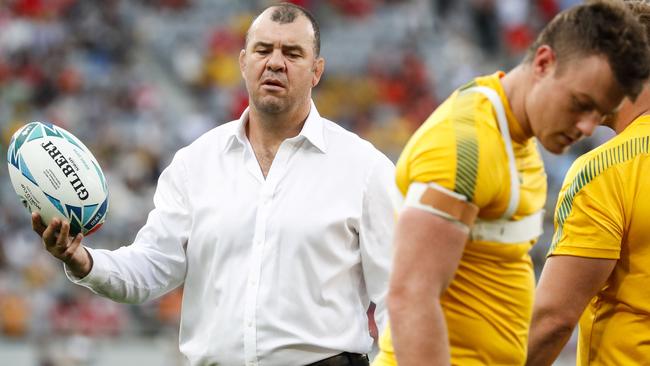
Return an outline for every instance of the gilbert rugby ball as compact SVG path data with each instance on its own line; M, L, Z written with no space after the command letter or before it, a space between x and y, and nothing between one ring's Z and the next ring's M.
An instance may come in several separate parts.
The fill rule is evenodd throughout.
M93 155L80 140L62 128L48 123L32 122L19 129L13 136L10 142L7 155L9 174L14 189L25 207L31 212L39 212L46 226L55 216L70 221L70 234L75 235L80 232L84 235L88 235L96 230L104 223L108 209L108 188L103 172Z

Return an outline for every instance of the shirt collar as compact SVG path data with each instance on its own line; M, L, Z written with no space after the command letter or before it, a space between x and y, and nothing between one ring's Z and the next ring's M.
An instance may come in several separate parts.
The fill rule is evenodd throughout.
M305 138L315 147L323 153L326 153L326 146L324 136L324 123L312 99L311 104L310 112L299 135ZM246 134L246 123L248 123L249 107L247 107L235 124L227 136L227 141L224 147L224 151L228 151L237 146L245 146L248 142Z
M324 122L317 109L312 99L310 112L299 135L304 136L312 145L318 149L323 153L326 153L326 146L324 136Z

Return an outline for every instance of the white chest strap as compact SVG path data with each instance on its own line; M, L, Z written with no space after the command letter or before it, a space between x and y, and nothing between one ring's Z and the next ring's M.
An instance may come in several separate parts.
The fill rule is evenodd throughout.
M510 174L510 196L508 206L499 220L485 220L477 219L470 233L471 240L497 242L506 244L511 243L519 243L535 239L541 235L543 228L543 209L518 221L510 221L519 205L520 197L520 187L512 143L510 136L505 109L497 92L489 87L481 86L476 86L464 90L463 93L472 92L477 92L486 96L495 110L500 132L506 148L506 152L508 159Z
M477 219L470 232L470 238L474 241L482 241L495 242L505 244L517 244L535 240L543 233L543 228L544 210L540 210L517 221L501 219L493 220L485 220Z
M507 208L501 217L503 219L510 219L514 214L519 204L519 199L520 187L514 155L505 109L497 92L489 87L481 86L475 86L465 90L464 93L471 92L478 92L486 96L495 109L500 132L505 145L509 164L510 176L510 198Z

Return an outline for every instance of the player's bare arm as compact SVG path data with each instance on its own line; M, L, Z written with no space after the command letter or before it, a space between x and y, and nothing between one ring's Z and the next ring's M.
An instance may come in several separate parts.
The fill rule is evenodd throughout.
M569 339L574 328L588 303L602 287L614 268L617 260L578 257L574 256L551 256L546 262L537 287L529 341L527 366L551 365Z
M388 301L388 307L393 335L395 351L400 366L431 364L440 365L450 364L450 355L446 325L440 303L440 297L449 285L460 261L468 234L466 229L456 223L437 215L414 208L408 208L400 215L395 234L396 250L395 254L394 271L391 278Z

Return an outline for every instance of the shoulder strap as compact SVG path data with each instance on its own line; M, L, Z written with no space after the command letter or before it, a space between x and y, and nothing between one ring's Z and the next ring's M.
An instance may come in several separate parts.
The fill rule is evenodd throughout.
M493 106L498 122L499 127L506 149L510 171L510 199L507 208L501 217L503 219L510 219L514 214L519 204L520 194L520 187L517 170L514 157L514 153L510 136L505 109L497 92L489 87L481 86L475 86L464 90L463 93L472 92L477 92L486 96Z

